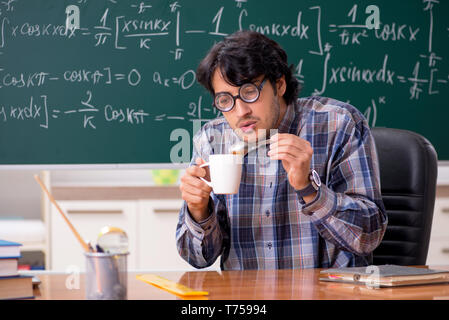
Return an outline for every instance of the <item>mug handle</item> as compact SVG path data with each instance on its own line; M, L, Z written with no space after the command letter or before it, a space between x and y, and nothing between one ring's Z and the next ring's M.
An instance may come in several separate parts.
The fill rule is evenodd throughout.
M212 183L201 177L198 178L200 179L206 183L209 187L213 188ZM209 162L207 162L199 166L200 168L204 167L209 166Z

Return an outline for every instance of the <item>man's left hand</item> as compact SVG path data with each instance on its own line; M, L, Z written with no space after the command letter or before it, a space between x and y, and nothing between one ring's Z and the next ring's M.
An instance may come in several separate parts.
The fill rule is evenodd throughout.
M270 142L270 150L268 154L271 160L282 160L282 164L286 172L287 172L290 185L296 190L302 189L308 186L310 182L309 180L310 166L313 150L309 142L293 134L279 133L271 137Z

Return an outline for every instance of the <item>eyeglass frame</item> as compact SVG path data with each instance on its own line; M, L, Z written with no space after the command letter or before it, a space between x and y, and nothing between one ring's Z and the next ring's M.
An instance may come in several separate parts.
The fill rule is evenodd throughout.
M228 92L220 92L214 95L214 99L212 105L222 112L228 112L232 110L235 106L235 100L239 98L246 103L253 103L257 101L259 99L260 95L265 83L268 79L264 78L261 83L257 85L251 82L249 82L242 84L239 88L238 94L234 96ZM257 97L252 101L248 101L242 98L240 94L242 87L249 84L251 84L255 86L258 92ZM232 106L227 110L220 109L215 103L216 99L221 95L226 95L230 96L233 100Z

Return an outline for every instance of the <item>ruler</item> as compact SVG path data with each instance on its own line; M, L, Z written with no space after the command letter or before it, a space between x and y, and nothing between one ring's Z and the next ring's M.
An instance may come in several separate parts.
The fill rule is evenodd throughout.
M183 285L175 282L153 274L145 274L143 275L137 275L136 278L137 279L150 284L159 288L175 294L181 296L202 296L210 294L206 291L198 291Z

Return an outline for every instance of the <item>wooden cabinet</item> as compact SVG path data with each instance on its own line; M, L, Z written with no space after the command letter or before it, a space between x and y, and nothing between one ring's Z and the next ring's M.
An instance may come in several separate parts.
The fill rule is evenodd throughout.
M168 271L175 270L196 270L179 256L176 246L176 228L178 221L179 210L182 204L182 200L174 199L169 201L165 200L145 200L139 201L139 246L138 250L140 259L140 268L145 269L151 269Z
M130 254L128 257L128 267L133 270L138 266L137 243L137 203L134 201L58 201L59 205L69 217L72 223L80 234L83 239L95 242L102 227L107 225L119 227L126 231L129 239ZM65 272L69 269L77 268L81 271L85 271L85 260L81 246L55 207L53 205L50 210L50 229L51 257L50 261L52 270Z
M79 197L75 195L76 191L67 189L63 192L55 190L60 207L67 213L75 227L84 239L96 242L97 236L103 226L118 226L127 232L129 240L128 270L159 270L163 271L176 270L196 270L180 257L177 251L175 233L182 201L173 190L155 190L148 186L147 190L141 189L126 190L121 193L116 190L90 189L88 196L84 187ZM74 270L85 271L85 261L81 247L55 207L51 205L49 217L50 239L50 270L65 272ZM105 200L112 194L125 195L128 200ZM219 258L216 263L208 269L219 270ZM88 197L90 200L80 200ZM101 200L91 200L96 198Z
M436 198L435 207L432 226L431 237L428 254L426 264L431 265L449 265L449 197L445 195L446 196L439 196Z

